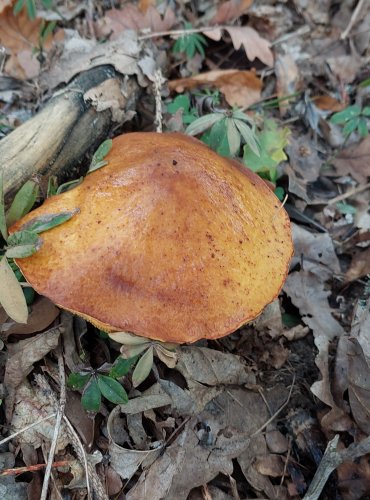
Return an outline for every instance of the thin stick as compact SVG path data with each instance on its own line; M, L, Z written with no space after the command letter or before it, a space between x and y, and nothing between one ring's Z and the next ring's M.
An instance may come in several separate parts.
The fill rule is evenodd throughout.
M322 459L306 494L302 500L317 500L320 496L323 489L331 473L341 464L345 462L352 462L359 457L368 454L370 451L370 437L369 437L358 443L354 443L338 453L337 446L339 439L339 435L336 435L328 444Z
M66 401L66 385L64 365L60 344L56 350L58 361L59 374L60 390L60 398L59 402L53 436L48 457L40 499L41 500L47 500L48 490L49 483L52 469L52 463L53 463L62 421L65 409Z
M22 467L18 467L10 469L5 469L1 471L0 472L0 476L11 476L21 474L25 472L33 472L38 471L46 467L48 465L46 464L36 464ZM63 460L61 461L53 462L51 467L63 467L68 466L72 463L71 462L70 460Z
M347 38L358 17L363 6L365 2L364 0L359 0L359 1L355 9L352 14L351 18L346 28L341 34L340 39L343 40Z
M70 433L73 437L73 439L71 439L73 447L79 460L83 463L85 471L86 480L87 494L88 499L92 498L90 484L90 477L88 463L86 453L82 443L77 433L67 417L63 414L63 419L67 426Z
M156 115L155 113L156 132L161 134L162 130L162 104L161 93L162 87L165 82L165 80L160 69L156 69L154 76L154 81L153 85L154 89L155 101Z
M361 186L359 186L348 191L331 199L327 202L328 206L344 200L358 193L368 190L370 187L370 182L366 184Z
M290 388L288 396L286 400L283 404L266 422L256 431L249 437L254 437L259 434L276 418L287 405L289 403L294 385L295 383L296 375L294 374L293 380L291 385Z
M35 422L27 426L7 437L0 441L0 445L2 445L7 442L11 440L17 436L30 429L56 416L56 412L52 414L42 418Z

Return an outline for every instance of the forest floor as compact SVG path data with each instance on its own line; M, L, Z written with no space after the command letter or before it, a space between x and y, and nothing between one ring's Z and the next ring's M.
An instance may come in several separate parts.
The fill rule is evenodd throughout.
M370 4L362 0L215 0L64 1L0 0L0 134L3 138L40 111L51 98L82 71L103 63L97 55L103 46L105 64L111 64L118 73L126 74L117 47L124 51L133 38L141 47L129 77L138 81L140 96L133 110L125 114L114 87L110 101L89 96L95 108L112 112L111 138L131 131L190 131L200 117L204 118L195 134L222 155L235 157L270 182L291 218L295 251L289 274L278 299L268 306L257 320L218 340L204 340L160 354L158 344L142 344L140 362L119 360L120 345L82 319L60 311L52 302L26 288L29 318L27 324L19 324L0 306L1 368L0 492L4 498L77 498L226 500L231 499L332 499L355 500L370 498L370 133ZM230 124L236 111L246 114L247 133ZM76 168L86 173L92 152ZM128 347L121 350L128 359L137 353ZM0 284L0 297L9 296L5 286ZM221 114L215 128L214 115ZM38 192L36 204L44 198Z

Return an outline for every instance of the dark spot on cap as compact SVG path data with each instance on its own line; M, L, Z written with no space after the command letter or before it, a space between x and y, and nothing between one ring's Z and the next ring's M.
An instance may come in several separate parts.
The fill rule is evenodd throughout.
M173 166L177 165L178 162L175 160L173 160L172 163Z

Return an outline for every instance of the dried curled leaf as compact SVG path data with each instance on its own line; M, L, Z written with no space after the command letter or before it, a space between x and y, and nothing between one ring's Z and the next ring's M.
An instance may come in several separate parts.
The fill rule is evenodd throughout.
M7 314L15 321L19 323L27 323L28 313L28 309L21 285L20 285L9 264L6 257L3 257L0 263L0 302Z

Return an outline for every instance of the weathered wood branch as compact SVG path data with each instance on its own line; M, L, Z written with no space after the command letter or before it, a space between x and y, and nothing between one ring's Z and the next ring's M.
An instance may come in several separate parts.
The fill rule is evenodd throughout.
M67 86L52 97L40 112L12 132L0 142L0 172L3 176L6 199L10 199L25 181L35 176L56 175L67 171L77 164L87 152L97 147L107 136L112 127L125 121L125 116L131 116L136 104L140 90L135 77L125 77L106 64L81 73Z

